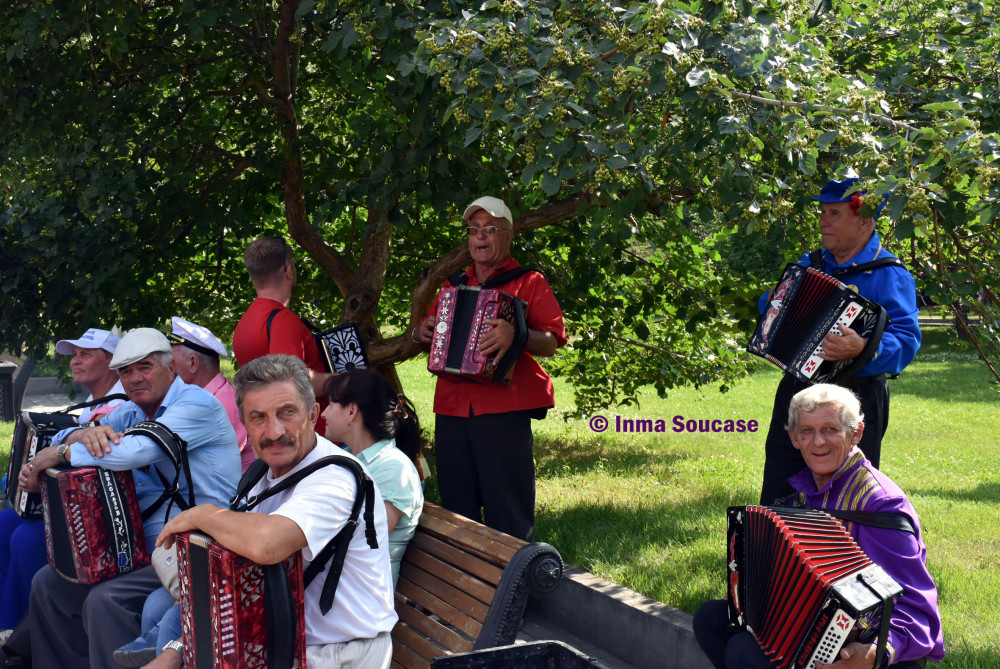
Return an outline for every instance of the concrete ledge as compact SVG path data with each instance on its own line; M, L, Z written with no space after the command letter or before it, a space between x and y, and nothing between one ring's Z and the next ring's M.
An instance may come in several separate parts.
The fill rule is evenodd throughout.
M579 569L567 566L562 583L551 595L530 599L529 607L532 611L557 623L569 631L592 642L640 668L659 669L712 669L711 664L701 651L694 637L691 624L692 616L609 581Z

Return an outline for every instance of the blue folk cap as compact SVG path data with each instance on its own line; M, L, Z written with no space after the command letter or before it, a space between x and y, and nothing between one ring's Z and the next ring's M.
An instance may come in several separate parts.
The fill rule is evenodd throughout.
M840 181L834 180L828 181L822 189L820 194L811 200L823 203L841 203L850 202L854 193L863 196L867 194L868 190L858 190L856 186L858 182L858 178L848 178ZM876 210L873 218L877 219L888 200L888 192L879 199L876 206Z

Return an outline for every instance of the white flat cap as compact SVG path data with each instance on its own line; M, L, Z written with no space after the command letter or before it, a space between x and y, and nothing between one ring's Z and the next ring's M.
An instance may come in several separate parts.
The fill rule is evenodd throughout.
M151 354L157 352L171 353L170 343L164 334L154 328L137 328L130 331L122 337L109 364L112 371L139 361Z

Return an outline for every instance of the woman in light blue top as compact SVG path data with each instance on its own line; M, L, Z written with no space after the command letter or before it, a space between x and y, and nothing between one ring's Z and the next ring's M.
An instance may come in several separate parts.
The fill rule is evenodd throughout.
M389 528L389 549L394 587L399 574L399 565L408 543L414 534L423 505L422 485L415 464L420 445L420 430L418 418L412 404L401 394L397 394L384 377L370 369L354 369L329 379L324 389L330 403L322 415L326 422L326 438L344 444L367 467L379 490L385 504Z

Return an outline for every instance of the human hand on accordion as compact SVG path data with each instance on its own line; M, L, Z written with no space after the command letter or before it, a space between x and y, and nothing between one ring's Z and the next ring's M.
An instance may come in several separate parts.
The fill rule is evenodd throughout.
M877 648L875 644L868 644L856 642L846 643L840 652L840 659L830 664L824 664L817 661L815 665L815 669L874 669Z
M824 338L821 344L822 348L821 358L825 360L830 361L855 358L864 350L867 340L859 335L856 331L846 326L841 326L839 335L831 331Z
M85 428L72 432L68 441L76 441L86 447L91 456L102 459L105 453L110 453L112 446L119 444L123 435L109 426L98 425L93 427Z
M493 319L485 319L484 322L492 328L480 338L480 344L479 349L482 354L488 356L496 354L493 360L499 361L511 346L514 340L515 332L514 325L505 319Z

